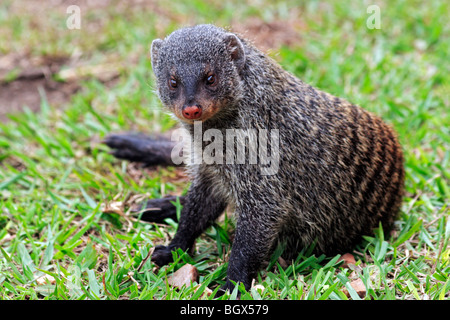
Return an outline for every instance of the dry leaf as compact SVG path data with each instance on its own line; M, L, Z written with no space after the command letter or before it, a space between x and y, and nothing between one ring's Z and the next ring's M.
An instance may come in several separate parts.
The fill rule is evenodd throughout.
M289 265L288 264L285 259L284 259L280 256L277 261L278 261L278 262L283 269L289 268L288 267Z
M356 292L361 298L364 298L366 294L366 288L364 284L361 279L359 279L352 281L350 284Z
M101 204L101 209L103 213L115 213L120 215L124 215L123 208L123 202L115 201L104 204Z
M205 287L203 292L201 296L202 298L204 295L209 296L214 292L210 289L211 288ZM195 293L201 286L201 285L197 285L195 288Z
M197 268L192 265L188 264L186 264L174 273L168 278L168 283L172 286L180 288L184 285L189 287L191 283L198 281L198 273Z
M350 286L353 288L360 298L364 298L366 294L366 289L364 284L361 279L357 279L351 282L350 281ZM344 288L343 290L344 294L348 297L350 297L350 295L347 289Z
M355 259L353 255L349 253L346 253L339 258L338 262L340 261L344 261L344 263L340 266L344 268L349 268L349 265L355 265L356 263Z
M265 287L263 285L259 284L252 286L252 288L256 289L254 290L261 292L259 293L263 293L265 289Z
M36 282L38 285L53 284L51 285L56 284L56 282L55 278L47 274L44 275L37 278L36 277Z

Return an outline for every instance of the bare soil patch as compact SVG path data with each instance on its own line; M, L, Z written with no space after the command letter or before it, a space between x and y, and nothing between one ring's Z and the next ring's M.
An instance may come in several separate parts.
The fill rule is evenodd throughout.
M49 104L57 107L67 102L72 94L79 90L79 85L75 82L61 82L55 81L53 76L60 70L61 66L69 60L67 57L43 57L31 59L25 56L20 56L16 54L10 54L0 58L0 121L7 121L7 114L13 114L22 111L26 107L33 111L39 111L42 97L45 96Z
M117 77L123 64L114 57L108 57L98 65L93 65L86 61L78 61L79 57L69 56L33 56L26 52L12 52L0 57L0 122L8 121L7 115L22 112L26 107L35 112L39 110L44 97L53 108L60 108L70 101L70 97L82 88L80 80L87 76L95 78L104 83L109 82ZM19 0L13 2L9 9L12 15L28 14L33 13L35 27L46 24L45 15L36 13L42 13L50 10L64 14L68 5L75 4L81 7L85 16L90 11L101 10L113 6L118 10L126 10L135 7L159 13L165 22L161 25L166 25L174 21L180 24L184 21L182 16L175 14L163 5L161 1L153 1L149 2L137 0L124 3L112 0L77 0L69 3L65 0L54 0L37 5L33 2ZM299 46L301 42L301 33L305 31L306 27L302 21L300 12L292 9L287 19L275 18L270 21L264 21L255 17L250 18L244 23L237 21L232 21L232 30L239 33L253 41L255 45L264 51L276 50L283 46ZM58 82L54 76L58 74Z

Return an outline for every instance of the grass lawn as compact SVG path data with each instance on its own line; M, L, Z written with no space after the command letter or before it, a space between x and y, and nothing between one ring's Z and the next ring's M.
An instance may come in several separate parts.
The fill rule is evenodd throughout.
M336 261L339 257L312 256L306 248L293 264L283 269L274 257L267 269L260 272L250 292L242 292L241 299L353 299L382 300L387 299L448 300L450 296L450 221L449 212L450 114L450 4L447 0L423 1L304 1L250 1L245 5L238 1L170 1L170 7L165 1L98 1L86 6L86 1L78 1L81 15L81 29L68 29L67 24L66 2L3 0L0 5L0 65L2 106L26 105L22 112L12 109L8 117L0 118L0 300L65 299L71 300L162 299L214 299L217 288L224 283L234 224L232 216L221 219L197 240L194 256L179 252L173 264L157 270L148 258L154 245L167 243L176 231L176 223L171 221L166 225L143 223L129 212L129 207L139 200L186 192L188 183L181 170L172 168L141 168L136 164L116 160L101 141L108 133L123 131L165 133L177 123L161 109L161 104L153 92L154 82L148 53L151 41L183 26L198 23L212 23L243 32L284 67L311 85L360 105L381 116L396 129L405 152L406 192L402 208L391 238L386 240L379 229L355 249L356 264L346 268ZM57 69L36 77L54 89L37 91L38 109L20 99L29 93L30 75L22 73L50 64ZM199 271L199 282L180 289L168 285L167 278L186 263L194 265ZM375 12L367 10L371 3L379 7L380 28L371 28ZM64 98L54 98L56 93L70 87L70 94ZM360 295L352 284L358 281L364 285ZM11 87L20 84L25 85L13 95ZM232 299L236 297L236 291L219 298Z

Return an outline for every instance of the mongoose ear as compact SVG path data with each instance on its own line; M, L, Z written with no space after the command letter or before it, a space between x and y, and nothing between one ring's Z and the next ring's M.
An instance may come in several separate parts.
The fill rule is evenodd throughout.
M156 66L157 58L158 58L159 50L160 49L163 42L164 41L160 39L156 39L152 41L151 48L151 61L153 70L155 70Z
M245 56L244 47L242 43L238 37L234 34L230 33L227 33L225 37L225 42L232 59L235 63L237 67L239 72L242 70L245 64Z

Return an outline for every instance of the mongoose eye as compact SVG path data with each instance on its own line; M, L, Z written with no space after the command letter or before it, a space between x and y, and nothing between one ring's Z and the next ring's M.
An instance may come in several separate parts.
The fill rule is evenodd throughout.
M209 75L208 75L206 79L206 84L210 86L214 85L216 82L216 76L213 74Z
M177 88L178 84L177 80L175 78L171 77L168 82L169 83L169 87L173 88L173 89Z

